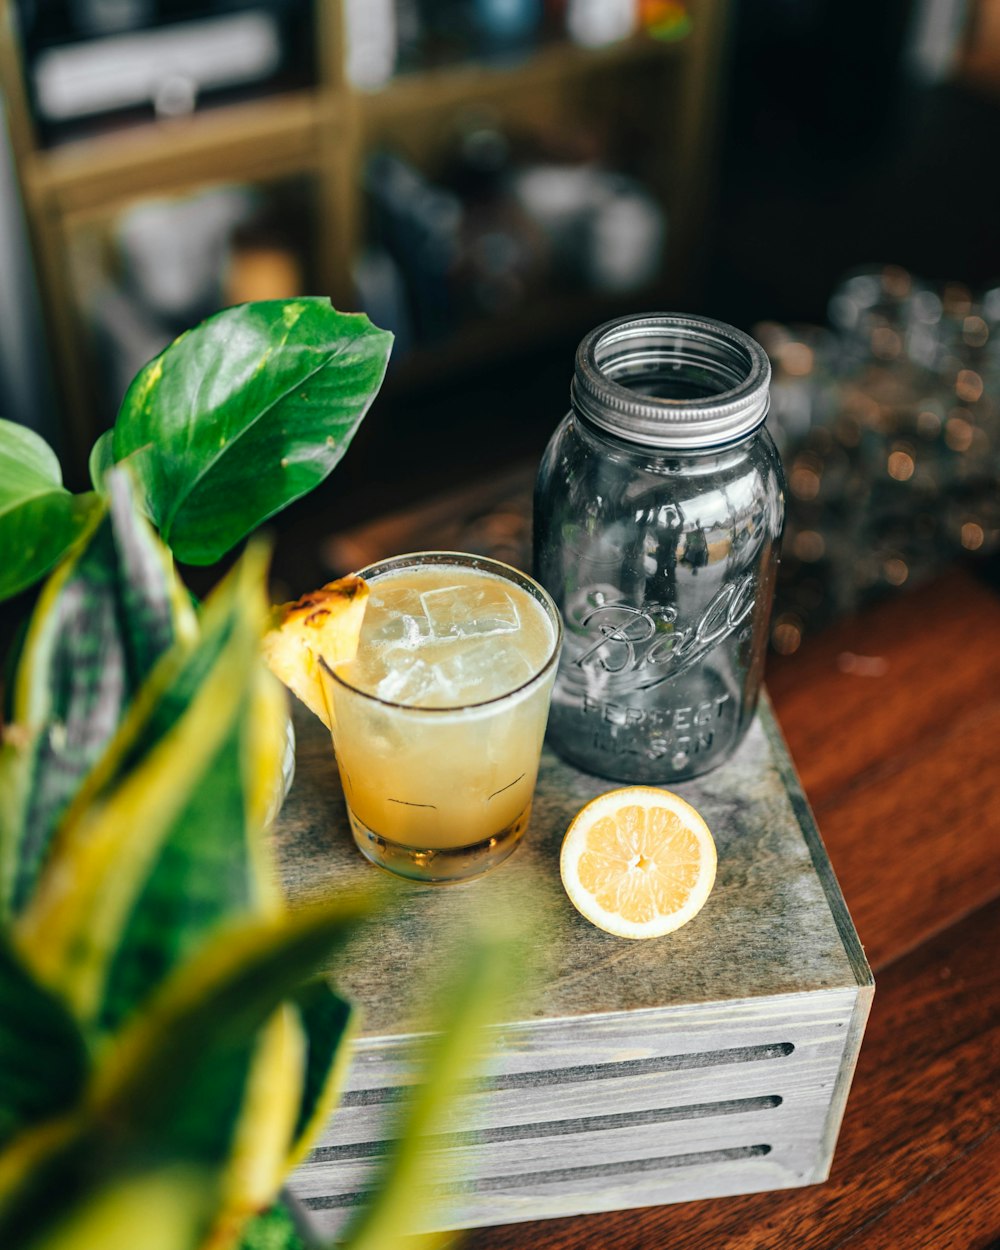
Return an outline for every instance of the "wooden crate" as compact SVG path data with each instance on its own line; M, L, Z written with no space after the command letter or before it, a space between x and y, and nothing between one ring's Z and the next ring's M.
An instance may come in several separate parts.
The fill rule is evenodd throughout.
M823 1181L828 1172L875 984L772 713L766 701L747 739L729 765L677 789L703 813L718 842L719 868L715 890L700 915L674 935L642 943L619 940L594 929L573 910L559 883L558 854L564 830L582 804L613 786L545 753L527 840L508 862L480 881L447 888L403 884L392 920L359 941L338 984L365 1012L344 1098L314 1153L295 1174L291 1188L330 1233L366 1195L414 1064L420 1028L412 989L436 980L443 944L455 937L470 904L485 910L503 900L530 898L548 961L540 1000L501 1031L488 1078L465 1101L462 1127L442 1141L449 1177L461 1184L439 1226L468 1227L789 1187ZM370 881L373 871L351 844L328 737L318 724L299 719L298 775L280 820L279 843L285 879L293 895Z

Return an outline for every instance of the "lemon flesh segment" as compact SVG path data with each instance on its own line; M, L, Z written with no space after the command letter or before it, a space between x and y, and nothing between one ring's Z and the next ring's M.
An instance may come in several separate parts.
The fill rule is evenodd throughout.
M602 795L585 806L572 821L563 841L559 868L565 890L577 910L594 925L616 936L638 939L662 936L683 926L702 909L714 884L718 857L713 837L699 813L673 792L649 787L629 787Z
M329 583L294 602L275 607L272 612L273 627L265 634L263 641L264 658L275 675L313 712L331 729L331 718L321 673L321 662L330 668L353 659L357 651L369 590L367 584L360 578L352 575Z

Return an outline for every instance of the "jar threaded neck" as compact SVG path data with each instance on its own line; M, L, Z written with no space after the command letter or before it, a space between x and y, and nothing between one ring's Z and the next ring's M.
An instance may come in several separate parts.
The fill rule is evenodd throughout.
M598 426L629 441L660 448L689 449L719 446L749 434L766 419L771 365L762 347L746 333L714 319L676 314L651 314L619 318L596 328L585 337L578 348L571 397L575 409Z

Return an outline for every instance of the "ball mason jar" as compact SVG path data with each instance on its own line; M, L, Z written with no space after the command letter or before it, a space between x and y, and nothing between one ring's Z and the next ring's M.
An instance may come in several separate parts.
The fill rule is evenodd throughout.
M778 453L763 424L768 408L769 360L760 345L739 330L708 318L661 314L620 318L586 335L577 352L570 409L543 456L536 487L534 513L534 573L559 606L566 628L549 721L550 741L563 756L584 769L618 780L659 784L689 779L719 765L732 754L751 724L761 683L784 512L784 483Z

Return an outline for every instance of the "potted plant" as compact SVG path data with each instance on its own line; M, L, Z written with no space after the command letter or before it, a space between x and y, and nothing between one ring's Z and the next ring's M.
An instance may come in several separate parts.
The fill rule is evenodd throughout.
M260 637L267 617L265 548L253 541L205 603L196 607L179 579L171 551L187 562L214 562L269 516L325 478L342 454L382 380L391 340L364 318L346 317L318 299L228 309L180 339L141 371L127 393L114 428L97 443L92 458L95 491L77 497L62 489L56 458L35 434L0 422L0 590L16 594L48 571L12 668L0 758L0 1244L11 1250L111 1250L140 1243L149 1250L301 1245L302 1231L286 1207L271 1207L287 1172L303 1155L336 1101L354 1014L321 971L384 900L376 893L290 909L281 897L267 831L285 748L284 694L259 660ZM489 942L472 945L404 1134L374 1201L348 1235L358 1250L395 1244L430 1163L419 1136L436 1123L441 1097L454 1088L511 960Z

